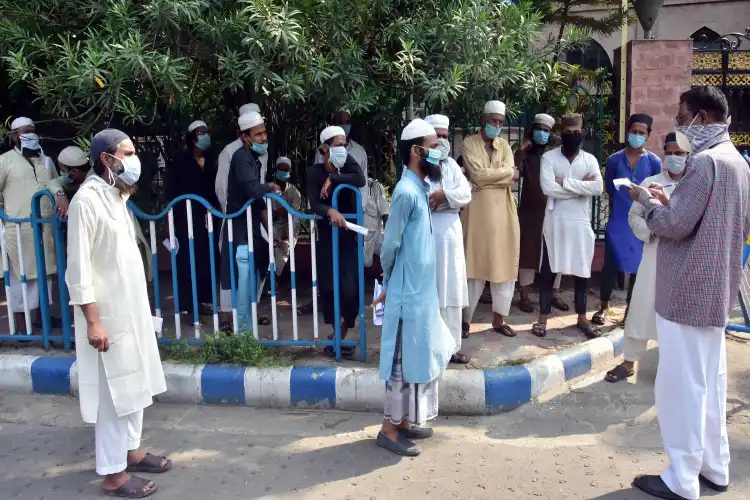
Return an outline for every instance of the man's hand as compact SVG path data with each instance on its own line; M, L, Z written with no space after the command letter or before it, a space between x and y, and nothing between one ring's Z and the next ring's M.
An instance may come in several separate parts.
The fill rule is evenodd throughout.
M648 190L651 195L659 201L662 205L667 206L669 202L669 198L661 185L659 185L654 187L650 187Z
M69 206L69 202L67 196L63 194L64 195L59 195L55 197L55 209L56 213L59 218L66 218L68 213Z
M518 169L516 168L514 168L513 180L514 182L518 180L520 175L520 173Z
M387 291L383 290L379 296L372 302L372 306L373 308L379 304L385 304Z
M326 199L330 196L330 192L332 187L332 182L329 176L324 183L324 184L321 189L320 194L321 199Z
M281 192L279 185L273 182L268 182L267 185L270 191L277 194Z
M583 181L593 181L596 179L594 175L590 173L584 176Z
M446 201L446 197L444 192L442 189L438 189L430 194L429 201L429 205L432 210L436 210L440 206Z
M562 177L556 177L555 180L555 182L559 184L562 188L564 182L564 178Z
M96 321L96 322L88 324L87 333L88 341L91 346L100 352L107 352L109 348L109 339L101 321Z
M632 201L639 201L641 193L645 191L645 192L649 192L645 188L637 184L631 183L629 192L628 193Z
M332 208L328 210L328 215L330 219L332 225L341 228L346 228L346 220L344 216L336 210Z

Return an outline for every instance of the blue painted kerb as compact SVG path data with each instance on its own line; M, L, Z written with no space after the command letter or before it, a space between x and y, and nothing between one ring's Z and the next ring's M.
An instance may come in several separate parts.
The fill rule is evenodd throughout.
M71 395L70 369L75 361L75 357L52 357L39 357L33 361L31 368L32 388L34 393L57 395Z
M290 379L290 397L292 407L309 407L332 408L336 408L336 368L305 366L297 366L292 369Z
M201 402L205 404L226 405L245 405L245 388L244 384L245 368L243 367L226 365L204 365L201 374Z
M484 370L485 386L485 410L488 412L511 409L521 405L531 400L532 387L531 386L531 376L525 365L519 366L512 366L489 370Z

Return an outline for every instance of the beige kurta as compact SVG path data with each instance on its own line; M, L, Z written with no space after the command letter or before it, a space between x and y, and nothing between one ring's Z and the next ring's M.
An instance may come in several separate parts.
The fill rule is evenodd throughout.
M75 332L79 396L83 420L90 423L96 422L99 399L99 356L101 356L117 414L122 417L151 405L153 396L166 391L166 385L153 326L143 265L137 245L134 225L126 207L126 200L116 188L111 187L98 177L91 177L84 182L70 205L68 228L68 263L66 279L70 294L70 303L75 306L96 303L105 330L109 338L110 346L108 351L100 354L87 342L87 323L80 307L75 307Z
M494 139L493 144L494 151L491 158L486 151L483 138L479 133L465 139L462 146L463 163L470 181L474 187L471 203L464 208L462 215L466 260L467 278L499 283L515 280L518 273L520 234L516 203L511 190L515 171L513 154L507 142L501 138Z
M39 191L48 190L54 195L63 188L55 167L51 159L43 155L36 158L25 158L16 148L0 155L0 193L2 197L2 208L9 217L18 219L29 218L31 214L31 200L34 194ZM38 279L34 245L33 230L31 223L23 223L21 227L21 234L25 275L28 280ZM48 276L57 272L54 248L53 229L51 224L43 224L43 235L46 269ZM20 269L17 238L17 225L13 223L5 223L5 234L8 256L12 267L16 270ZM48 198L43 197L40 204L42 217L52 217L52 207Z

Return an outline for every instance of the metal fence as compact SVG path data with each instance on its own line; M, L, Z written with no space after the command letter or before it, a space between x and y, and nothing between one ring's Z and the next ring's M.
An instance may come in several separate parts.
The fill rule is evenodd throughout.
M304 347L309 346L332 346L337 360L341 358L341 347L360 347L360 360L366 360L365 292L364 281L364 237L358 234L359 340L342 340L340 321L334 321L334 339L319 339L318 316L316 239L318 224L327 222L317 215L296 211L278 194L267 194L263 200L268 210L267 242L253 241L253 216L250 205L261 201L252 200L236 213L225 214L211 206L205 199L194 195L175 197L160 214L146 214L129 201L128 208L139 219L147 222L152 263L154 268L152 310L155 317L162 318L162 290L160 286L156 222L167 219L174 311L174 339L158 333L158 341L165 344L179 342L202 343L196 273L199 266L210 266L213 332L219 331L219 281L216 263L214 217L226 221L229 257L234 258L236 247L233 235L235 224L247 224L250 267L250 304L253 336L264 346ZM0 208L0 218L9 228L12 224L16 229L20 274L12 276L5 230L0 238L8 316L9 333L0 333L0 340L22 340L40 342L48 349L51 343L61 343L64 349L69 350L74 341L67 286L64 279L66 267L64 227L68 220L56 217L42 217L41 200L47 197L54 206L54 199L49 191L40 191L33 196L31 203L31 217L22 219L12 219ZM277 202L285 209L289 234L289 262L291 289L293 339L279 340L272 201ZM300 333L298 328L297 287L295 248L300 236L294 233L295 219L310 224L312 310L313 330L311 336ZM257 244L268 244L271 313L271 335L262 335L258 322L258 278L255 274L254 249ZM24 270L21 229L24 225L33 229L35 261L40 285L38 289L42 332L34 331L29 301L28 281ZM53 331L49 291L44 282L47 271L43 241L44 227L52 228L57 268L62 329L60 333ZM190 277L180 276L177 260L178 245L175 232L174 212L183 209L187 212L188 237L187 247L190 257ZM179 283L180 279L191 279L194 336L190 340L183 337L179 299ZM209 262L196 262L192 212L197 208L212 216L206 217L209 252ZM332 231L333 263L334 317L341 318L339 273L339 229L335 226ZM15 279L21 284L26 332L20 333L10 306L11 290ZM346 219L364 225L360 190L352 186L340 185L332 192L332 207L338 210L338 198L342 190L354 190L357 202L357 213L342 213ZM237 311L237 281L241 276L235 276L234 266L230 266L231 295L233 332L241 334Z

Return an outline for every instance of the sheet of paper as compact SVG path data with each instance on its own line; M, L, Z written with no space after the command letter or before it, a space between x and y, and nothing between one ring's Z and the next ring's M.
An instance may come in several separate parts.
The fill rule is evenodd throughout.
M364 227L347 221L346 224L347 229L356 232L365 236L367 236L367 235L369 231L368 229Z
M618 178L613 181L614 186L618 189L622 187L625 187L629 189L632 183L630 179L624 178Z
M382 326L384 310L384 306L381 302L373 308L373 321L374 325L378 326ZM373 295L373 301L379 297L383 290L382 286L378 280L375 280L375 283Z
M161 333L163 325L163 318L152 316L152 321L155 333Z
M169 238L165 238L162 243L165 248L169 251L171 250L170 242ZM179 252L180 246L179 241L176 237L175 240L175 252L176 254Z

